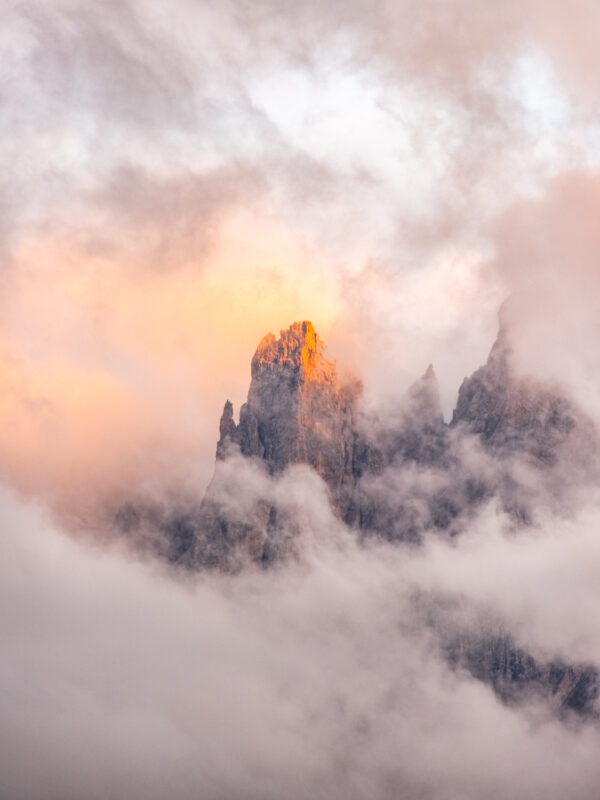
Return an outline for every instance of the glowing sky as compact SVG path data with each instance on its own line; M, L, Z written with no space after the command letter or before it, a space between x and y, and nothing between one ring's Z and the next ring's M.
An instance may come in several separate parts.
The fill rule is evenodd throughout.
M494 336L498 306L514 282L515 269L497 261L508 235L501 221L516 203L543 203L552 181L567 172L594 181L600 146L596 100L599 60L591 46L600 27L600 12L585 2L385 2L206 2L134 0L101 3L10 1L0 9L1 85L0 294L1 468L8 481L34 492L63 492L72 472L116 485L155 478L153 462L173 457L181 472L204 484L211 472L216 423L223 400L244 401L250 356L263 333L309 318L343 366L362 373L368 397L398 393L433 361L440 378L445 413L450 415L459 381L482 362Z

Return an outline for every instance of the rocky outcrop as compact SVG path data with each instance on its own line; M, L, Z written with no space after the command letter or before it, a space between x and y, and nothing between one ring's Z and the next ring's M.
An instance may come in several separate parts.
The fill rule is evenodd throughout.
M563 715L573 712L581 716L598 718L597 700L600 683L598 671L594 666L585 664L569 665L562 661L539 662L530 654L518 646L510 636L504 633L496 633L487 631L476 636L472 633L456 636L444 645L445 658L453 668L465 670L477 679L491 686L498 697L505 703L514 704L530 699L546 699L558 714Z
M247 402L241 407L239 425L234 424L232 403L226 402L220 425L220 438L217 448L217 457L222 459L236 445L243 456L261 459L272 474L280 472L293 463L305 463L314 468L329 487L334 505L342 510L353 479L353 461L355 445L355 404L361 388L358 382L342 385L338 377L336 365L325 357L324 347L311 322L296 322L277 339L272 333L267 334L259 344L251 363L251 381Z
M119 526L130 536L147 543L166 558L194 569L207 568L234 573L249 563L265 566L296 556L314 495L325 492L333 513L362 539L373 537L418 544L427 532L437 530L455 536L485 499L497 497L518 525L530 521L537 502L549 507L558 498L562 506L569 487L596 480L600 447L594 425L558 388L517 374L512 367L509 337L503 327L485 365L462 383L451 424L443 422L437 380L431 365L393 411L380 419L365 418L359 407L361 384L357 381L343 383L310 321L296 322L277 337L270 333L262 339L252 359L250 388L236 424L232 403L226 401L220 422L215 474L199 508L178 515L126 506L118 515ZM516 645L509 635L482 627L478 634L447 631L439 611L431 617L449 663L490 684L504 702L516 702L533 694L546 697L559 713L593 714L598 690L598 673L594 667L551 661L541 663ZM314 482L298 501L278 488L292 469L301 469Z
M361 391L360 382L341 383L335 363L327 359L323 344L309 321L295 323L277 338L271 333L266 335L259 344L251 362L251 382L246 403L241 407L238 425L234 422L232 404L227 400L220 422L220 437L217 446L217 463L242 457L257 465L269 475L276 477L293 464L305 464L313 468L327 486L331 503L338 517L352 525L359 515L355 505L356 459L360 450L356 428L356 403ZM192 556L193 563L219 565L229 568L248 558L255 562L271 563L291 551L294 522L284 510L267 498L257 496L241 519L234 519L230 501L235 479L232 471L218 466L203 503L198 520L199 534Z
M399 403L398 416L393 420L393 424L385 431L385 441L382 445L385 464L400 465L413 463L437 468L443 464L448 451L447 427L444 422L441 408L439 387L433 366L429 365L424 375L412 385L403 401Z
M204 499L198 520L199 532L191 562L229 567L247 559L266 564L293 551L293 519L265 497L255 499L242 519L234 519L228 498L233 495L233 470L218 466L242 457L259 466L275 478L293 464L307 464L325 483L334 512L344 523L360 531L361 537L378 536L391 540L419 542L423 531L432 526L444 528L457 516L456 497L440 478L438 487L419 480L419 470L448 470L450 459L448 429L442 417L437 379L432 366L416 381L396 410L381 423L359 415L360 381L340 382L335 364L326 357L324 346L309 321L295 323L278 338L268 333L260 343L252 359L250 388L236 425L230 401L226 402L220 422L216 473ZM409 465L414 469L409 480L399 479L399 472Z
M514 373L508 331L502 326L486 364L463 382L451 423L447 426L442 416L437 380L431 364L395 409L381 420L367 419L359 412L360 382L342 383L310 321L296 322L277 338L270 332L261 341L252 359L250 388L236 425L232 404L227 400L221 417L216 465L237 457L248 459L275 478L293 464L306 464L318 474L327 487L332 508L341 520L358 531L361 537L377 536L393 541L420 542L427 529L444 530L453 535L459 532L462 522L490 497L496 497L518 524L530 522L537 504L562 502L571 485L578 485L598 473L599 444L593 423L556 387ZM234 521L227 501L235 481L231 470L218 468L197 520L199 529L192 562L216 564L234 550L264 564L290 552L290 517L265 497L259 498L242 519ZM566 480L564 463L570 465Z
M509 332L501 323L500 332L486 363L461 385L450 427L460 436L471 435L488 455L488 474L478 482L481 499L497 496L508 513L521 523L529 522L538 506L558 507L567 504L571 493L581 487L589 486L600 477L600 442L595 424L557 385L518 374L513 365L512 350Z
M423 531L433 527L446 527L446 523L456 515L452 512L448 517L450 498L446 483L451 459L448 430L442 415L438 383L431 364L424 375L414 383L393 414L380 421L368 420L363 429L364 452L366 456L359 460L356 490L359 518L358 523L362 537L379 536L391 541L420 542Z
M419 543L428 530L438 530L456 536L483 502L496 497L517 525L531 523L537 507L564 508L573 489L589 486L600 477L598 436L594 424L556 387L515 373L508 332L503 325L485 365L463 381L450 425L443 421L436 375L431 364L395 407L379 418L366 417L360 408L361 384L356 380L341 382L335 363L326 356L325 347L310 322L296 322L276 338L271 332L261 340L251 361L251 381L247 398L235 422L233 405L227 400L220 420L215 475L198 510L194 503L184 512L165 513L150 506L126 506L116 515L115 524L133 540L148 543L171 560L197 567L236 569L249 560L266 565L294 553L299 513L284 509L273 493L272 482L294 465L307 465L323 481L333 512L362 538L379 537L392 541Z
M539 466L553 466L557 461L562 447L576 435L576 430L582 423L582 416L558 389L527 377L520 377L515 374L511 364L511 349L508 331L501 329L487 362L461 385L452 421L452 427L462 425L471 432L480 436L483 444L500 456L510 456L516 453L528 457Z

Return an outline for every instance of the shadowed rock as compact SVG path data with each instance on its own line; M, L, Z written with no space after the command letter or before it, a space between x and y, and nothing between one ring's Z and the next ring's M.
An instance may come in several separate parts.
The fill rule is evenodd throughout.
M493 449L501 456L509 456L517 452L521 455L526 455L539 466L556 464L561 449L571 437L575 437L577 427L583 423L582 416L557 387L553 387L530 378L516 376L511 365L511 348L507 332L501 329L487 362L461 385L452 421L453 427L462 424L471 432L479 435L486 446Z
M560 716L573 712L582 717L598 718L597 699L600 684L598 670L592 665L570 665L558 660L540 663L522 648L518 647L508 634L486 632L478 635L466 634L455 637L445 645L445 655L452 668L466 670L475 678L489 685L503 702L513 704L535 698L547 700Z
M306 463L315 469L331 490L333 501L339 505L346 486L351 481L354 444L354 424L355 402L361 388L358 382L344 386L339 381L336 365L325 357L323 344L309 321L294 324L277 338L268 333L259 344L251 363L251 381L247 402L241 407L239 425L233 423L233 410L230 403L226 403L221 421L217 455L222 458L232 444L237 445L244 456L262 459L272 474L279 473L292 463Z
M502 325L486 364L461 384L451 426L460 435L474 436L494 465L494 475L480 482L481 500L497 495L505 510L519 522L529 522L537 506L541 504L557 509L568 505L572 491L592 485L600 476L600 442L595 424L557 385L517 374L514 368L509 333Z
M310 322L295 322L277 338L269 333L260 341L251 363L251 381L247 401L242 407L238 425L234 422L232 404L227 400L220 423L220 437L217 447L217 461L224 461L239 455L261 465L270 475L275 477L294 464L308 464L326 483L334 510L345 522L352 523L358 515L354 506L356 442L355 407L362 388L358 381L341 384L335 363L325 357L324 346ZM233 521L227 497L233 488L222 484L233 479L231 471L217 470L202 505L198 524L200 533L192 555L193 563L218 565L219 558L227 569L233 561L237 564L244 555L254 562L269 563L284 556L292 550L289 529L294 526L288 515L264 498L257 498L243 520ZM288 544L284 546L277 540L284 538Z
M249 563L265 566L298 556L312 498L325 493L335 515L363 538L370 536L417 544L433 529L455 535L485 500L496 496L519 525L528 522L537 503L564 497L570 486L589 485L597 473L598 439L593 423L555 387L514 373L508 336L502 327L486 364L462 383L451 425L444 424L437 381L432 365L383 421L367 420L359 415L360 381L342 383L310 321L294 323L277 338L271 333L262 339L252 359L250 389L236 424L232 403L226 401L220 422L215 473L198 511L167 515L128 506L119 511L117 521L122 530L152 547L164 557L191 567L236 572ZM439 618L433 622L449 663L490 684L505 702L516 702L532 693L546 697L560 713L591 714L599 688L596 668L553 662L541 663L515 645L509 635L484 629L475 634L446 634ZM304 493L299 504L277 489L292 469L304 469Z
M394 415L381 422L368 424L370 439L366 436L365 450L367 457L360 465L356 492L359 511L359 526L363 537L376 535L391 541L420 542L423 531L432 527L445 527L449 497L445 492L445 476L450 465L448 430L442 415L438 383L431 364L424 375L413 384ZM456 515L451 513L449 519Z
M227 400L220 422L217 463L237 454L256 463L275 477L294 464L310 465L326 484L333 509L339 518L365 536L378 536L392 541L419 542L430 528L459 534L462 522L484 502L496 496L518 524L530 522L537 503L563 502L571 486L587 485L597 472L599 446L594 424L554 386L517 375L513 370L508 332L502 326L486 364L462 383L451 424L444 424L437 380L432 366L416 381L393 413L378 421L360 418L358 410L361 388L359 381L341 384L335 364L325 356L324 346L309 321L294 323L277 338L269 332L260 342L252 359L250 388L236 425L232 404ZM205 564L203 552L222 553L251 543L252 560L268 563L290 551L277 545L277 537L291 538L282 528L283 515L264 497L245 519L233 523L225 500L232 487L222 486L224 478L218 470L204 500L198 522L200 532L192 561ZM465 449L464 442L470 438L474 444ZM218 563L218 556L212 555L209 563ZM260 548L269 542L268 554Z

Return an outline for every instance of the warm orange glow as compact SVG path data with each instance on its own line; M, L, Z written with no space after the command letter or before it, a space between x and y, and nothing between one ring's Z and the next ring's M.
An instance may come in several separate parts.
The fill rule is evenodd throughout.
M204 264L168 271L137 270L135 266L87 253L70 238L43 237L22 243L17 250L9 303L0 326L3 356L0 360L0 424L4 430L0 447L0 470L21 488L50 495L75 496L84 486L113 490L134 480L155 480L161 459L185 457L185 470L189 471L191 458L198 482L207 481L212 470L216 425L224 398L230 396L239 408L248 386L248 364L254 343L268 330L281 328L310 310L325 331L336 317L336 286L322 278L318 253L308 255L290 233L262 221L239 218L226 225L221 244Z

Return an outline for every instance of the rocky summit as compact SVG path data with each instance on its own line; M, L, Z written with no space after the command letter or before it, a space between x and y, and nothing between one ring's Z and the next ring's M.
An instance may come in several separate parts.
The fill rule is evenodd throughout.
M381 418L368 417L361 409L361 382L342 380L310 321L293 323L276 338L271 332L261 340L252 359L250 388L236 424L233 405L227 400L220 421L214 476L198 509L167 517L129 507L120 512L118 523L126 531L142 527L144 520L160 528L160 554L191 569L237 572L249 564L265 567L301 556L303 536L317 495L350 534L363 541L372 537L417 547L427 535L459 536L482 504L494 499L518 528L534 521L538 508L566 508L570 494L598 482L600 445L595 425L558 387L518 374L513 367L509 332L502 326L486 363L462 383L451 423L444 422L434 368L430 365L392 411ZM490 684L502 700L510 702L532 692L547 698L559 713L594 715L599 675L593 666L567 664L560 660L539 663L503 630L483 625L477 636L448 622L436 604L428 619L448 663Z
M376 536L392 541L419 543L429 529L456 535L481 503L495 496L516 523L530 522L538 505L554 502L571 488L598 474L598 437L593 422L556 387L514 373L508 331L502 326L486 364L463 382L451 422L447 425L442 416L437 379L431 365L398 402L395 412L382 420L369 418L360 410L361 384L358 380L341 382L334 362L327 357L324 345L309 320L293 324L277 338L270 332L261 340L252 359L250 391L235 423L232 403L226 401L220 423L215 474L196 520L197 536L186 558L194 565L230 569L249 560L267 564L294 552L294 520L267 491L268 480L261 483L248 507L241 507L239 482L254 468L254 483L258 475L276 477L293 465L306 465L323 481L334 513L362 538Z
M217 458L224 459L237 447L243 456L262 460L271 474L280 472L291 464L304 463L314 468L328 486L334 504L341 509L348 484L352 484L355 428L355 402L360 390L358 382L342 385L338 377L336 365L325 357L323 345L310 321L296 322L277 339L272 333L267 334L259 344L251 362L251 381L247 402L242 406L238 425L234 424L232 404L227 400L220 423L220 437L217 447Z
M305 508L288 504L287 493L276 491L277 481L291 467L305 465L326 490L334 514L362 539L374 537L416 545L430 532L457 536L482 503L494 497L517 526L531 523L537 509L565 499L571 488L596 480L600 448L594 423L556 387L519 375L513 370L509 334L502 326L486 364L463 382L451 423L443 420L436 376L431 365L398 402L396 411L382 420L368 418L360 410L361 382L342 383L311 322L295 322L277 338L270 333L262 339L252 359L250 388L236 424L232 404L226 401L220 423L215 474L193 523L195 534L182 559L189 567L236 571L249 562L265 566L297 555ZM533 693L546 698L558 714L597 715L598 673L594 666L538 661L501 629L482 628L478 635L449 626L437 611L428 619L448 663L489 684L503 702L515 702Z
M522 455L539 466L553 466L559 462L562 452L567 448L574 452L576 442L578 453L584 457L593 455L585 443L592 445L595 437L594 425L557 388L529 377L516 375L511 362L512 349L508 331L502 327L486 364L462 382L452 420L452 426L461 426L479 436L484 446L498 456Z
M340 381L335 363L326 358L324 346L310 321L295 322L277 338L271 332L261 340L251 361L251 381L247 401L240 410L239 423L235 424L232 403L226 401L221 419L215 475L202 503L197 521L199 536L186 558L193 565L234 569L249 559L265 565L290 555L295 549L294 536L297 521L281 503L270 497L271 484L260 477L276 477L292 465L306 464L324 481L333 509L345 522L355 522L354 498L356 483L354 462L357 449L356 408L361 388L359 381L344 383ZM249 486L258 487L243 507L235 502L235 493L247 496Z

